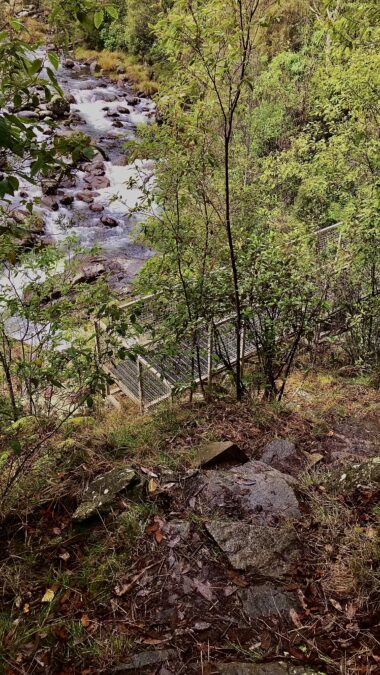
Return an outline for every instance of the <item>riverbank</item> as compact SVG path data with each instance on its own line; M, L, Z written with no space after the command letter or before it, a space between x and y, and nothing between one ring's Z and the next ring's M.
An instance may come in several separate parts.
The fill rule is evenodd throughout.
M94 71L97 65L100 73L106 74L112 80L117 81L128 82L136 93L141 96L147 97L151 97L159 91L159 83L153 79L153 70L146 65L140 62L134 57L121 51L116 51L112 52L108 50L99 51L83 48L77 48L75 51L75 58L79 60L93 65Z
M173 674L276 675L321 673L354 675L377 672L379 655L376 640L376 626L379 609L379 469L380 441L379 393L361 381L323 373L293 375L283 406L272 406L253 400L237 404L226 394L210 404L194 402L140 417L127 401L119 411L99 411L97 415L71 420L20 488L23 499L9 515L2 533L3 610L1 616L2 658L8 672L115 673ZM77 519L76 508L86 497L86 487L94 478L111 472L113 477L104 494L113 493L107 508L91 518ZM215 441L230 441L234 446L227 459L199 469L198 448ZM216 527L233 522L235 549L228 548ZM281 511L283 499L287 504L289 548L285 546ZM257 555L258 540L268 530L278 533L275 540L266 540L264 554ZM116 473L127 469L135 476L118 491ZM261 480L271 483L271 501L260 490ZM256 528L255 545L251 550L247 537L248 528ZM239 536L244 536L244 560L237 558ZM281 446L272 443L276 438L285 441Z

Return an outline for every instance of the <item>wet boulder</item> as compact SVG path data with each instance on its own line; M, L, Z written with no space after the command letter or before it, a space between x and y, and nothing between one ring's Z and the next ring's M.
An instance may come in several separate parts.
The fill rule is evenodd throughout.
M92 203L94 198L92 193L90 192L81 191L81 192L76 193L75 198L80 201L90 204Z
M106 188L110 186L110 181L105 175L101 176L98 176L90 174L84 178L85 182L91 186L91 188L96 190L99 189Z
M260 461L280 471L290 472L292 467L298 471L302 466L302 461L298 456L296 448L294 443L286 439L276 439L265 446L262 456L261 456Z
M206 523L206 529L219 547L226 555L233 568L237 570L249 571L270 578L277 578L289 574L297 558L296 531L289 525L278 527L262 526L241 521L227 521L215 520Z
M70 110L70 105L66 98L56 95L52 99L48 104L48 108L51 112L53 117L57 119L61 118L68 114Z
M299 604L296 594L292 591L288 591L272 583L264 583L249 588L245 588L238 592L238 596L242 604L244 612L251 618L265 618L274 615L288 614L290 610L297 609Z
M101 212L104 210L104 206L100 204L90 204L89 208L92 212L96 213Z
M240 466L232 468L227 471L217 470L209 470L202 477L203 485L198 495L198 504L203 512L219 511L228 516L233 516L237 513L246 520L260 524L275 524L285 519L300 517L299 505L294 489L296 482L294 478L278 471L261 462L253 460Z
M118 226L118 221L114 218L110 216L106 215L105 215L101 217L101 223L107 227L113 228Z
M63 66L68 69L72 69L75 67L75 63L72 59L68 58L63 62Z
M64 206L68 206L72 204L74 200L74 197L71 195L66 195L60 199L60 203Z
M100 65L95 61L94 61L90 63L89 69L91 74L94 75L100 73L101 69Z

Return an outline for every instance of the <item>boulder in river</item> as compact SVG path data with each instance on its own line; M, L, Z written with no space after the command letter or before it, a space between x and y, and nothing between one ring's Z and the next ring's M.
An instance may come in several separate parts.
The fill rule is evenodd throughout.
M73 69L75 65L75 63L72 59L68 58L64 60L63 65L65 68L69 69Z
M117 128L121 128L123 127L123 123L119 120L115 120L114 122L113 120L112 126Z
M90 175L84 178L85 182L89 184L91 188L96 190L99 189L106 188L110 186L110 180L105 176L98 176Z
M52 98L53 99L49 102L48 107L52 114L54 118L61 118L68 114L70 110L70 105L66 98L57 95Z
M89 192L82 191L77 193L76 192L75 198L80 201L90 204L93 202L93 195Z
M62 205L67 206L71 205L73 203L74 199L75 198L71 195L66 195L59 200Z
M121 114L130 114L130 109L124 106L118 106L117 111Z
M100 65L95 61L93 61L92 63L91 61L89 68L92 75L99 73L100 73L101 69Z
M117 227L119 223L118 222L116 219L110 216L106 215L105 215L101 217L101 223L107 227L114 228L112 227Z
M95 281L102 275L105 273L105 266L101 263L96 262L92 262L83 266L81 270L76 274L72 281L72 286L80 283L91 283Z
M97 204L93 203L95 204L90 204L89 208L91 211L96 213L101 212L104 210L104 206L100 204Z
M41 186L43 194L46 195L53 195L57 192L59 184L56 178L42 178L41 182Z

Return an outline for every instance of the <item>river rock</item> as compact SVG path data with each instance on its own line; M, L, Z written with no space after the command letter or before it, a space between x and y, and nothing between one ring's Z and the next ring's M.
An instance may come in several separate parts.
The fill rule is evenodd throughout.
M110 180L105 176L98 176L90 174L90 175L84 178L85 182L89 184L91 188L96 190L99 189L106 188L110 186Z
M221 510L228 515L229 513L233 514L238 510L242 518L262 524L274 524L283 518L296 518L300 516L298 501L293 488L296 484L295 479L270 467L264 463L253 460L242 465L226 471L211 470L203 475L204 486L199 495L200 504L208 510Z
M90 204L89 209L93 212L98 213L96 212L101 212L104 210L104 206L100 204L96 204L94 203L95 204Z
M292 526L274 527L255 525L241 521L224 521L217 520L206 523L206 529L227 557L232 567L238 570L248 570L266 577L273 578L282 576L290 572L297 554L296 547L296 534Z
M93 195L89 192L82 191L77 193L76 192L75 198L80 201L90 204L93 202Z
M60 203L65 206L68 206L72 204L74 200L74 197L71 195L66 195L60 199Z
M52 99L48 104L48 108L51 112L54 118L60 118L65 116L70 110L70 105L66 98L56 95Z
M38 116L39 116L37 111L28 110L24 110L17 113L17 116L23 119L34 119Z
M48 195L44 195L41 199L41 204L42 204L48 208L53 209L51 210L56 211L59 209L59 205L57 199L53 197Z
M119 120L115 120L114 122L113 120L112 126L116 128L121 128L123 127L123 123Z
M89 485L85 491L83 500L76 510L73 515L73 520L78 521L83 521L99 512L106 510L120 492L124 490L132 483L135 478L135 473L133 470L120 467L116 467L107 473L98 477Z
M89 69L91 74L93 75L99 73L100 73L101 69L100 65L95 61L94 61L90 63Z
M107 215L105 215L101 217L101 223L107 227L111 227L111 228L119 226L118 225L118 221L112 217Z
M52 195L56 194L59 184L56 178L42 178L41 181L41 186L43 194L48 195Z
M126 68L123 66L121 65L117 67L116 73L119 74L124 74L126 72Z
M27 221L31 214L27 211L22 210L24 209L15 209L15 210L10 213L10 214L12 218L17 224L24 225Z
M264 618L273 615L287 614L292 609L296 609L298 605L297 595L293 592L284 590L280 587L278 587L271 583L266 583L243 589L239 591L238 596L242 604L244 610L247 615L252 618Z
M118 106L117 111L121 114L130 114L130 109L124 106Z
M96 171L101 170L105 171L105 165L103 160L99 159L95 159L90 162L87 162L82 165L82 170L89 173L93 173ZM95 174L98 175L102 175L100 174Z
M318 672L306 666L297 666L291 663L280 661L274 661L260 664L251 662L247 663L241 662L219 663L213 664L215 668L215 672L221 675L318 675Z
M75 285L81 283L91 283L93 282L105 273L105 267L101 263L93 262L83 266L81 270L77 273L73 279L72 284Z
M64 60L63 65L65 68L69 69L73 69L75 65L75 63L72 59L68 58Z
M200 447L196 452L192 462L193 466L197 467L212 466L222 463L238 464L248 462L249 459L245 452L236 444L229 441L223 442L212 442Z

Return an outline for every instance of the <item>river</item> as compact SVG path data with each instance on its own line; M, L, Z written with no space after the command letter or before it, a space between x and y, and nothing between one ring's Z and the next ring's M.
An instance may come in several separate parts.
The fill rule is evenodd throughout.
M39 210L44 222L45 234L48 240L55 242L61 241L70 234L74 234L86 250L98 244L100 251L95 257L91 255L91 262L101 265L109 275L110 285L120 290L128 289L133 278L152 253L146 248L134 242L134 237L142 216L131 212L143 195L137 186L153 177L153 163L143 159L132 164L127 163L124 143L136 137L136 125L151 123L155 116L155 106L152 100L137 96L126 81L115 82L105 77L92 74L89 64L75 63L67 68L64 60L56 72L58 82L70 102L70 113L59 123L59 133L82 132L91 137L92 141L102 149L105 159L99 153L93 161L80 164L73 172L70 179L64 179L57 191L50 195L43 196ZM42 196L40 187L31 188L24 185L19 189L33 196ZM46 138L52 132L45 128Z

